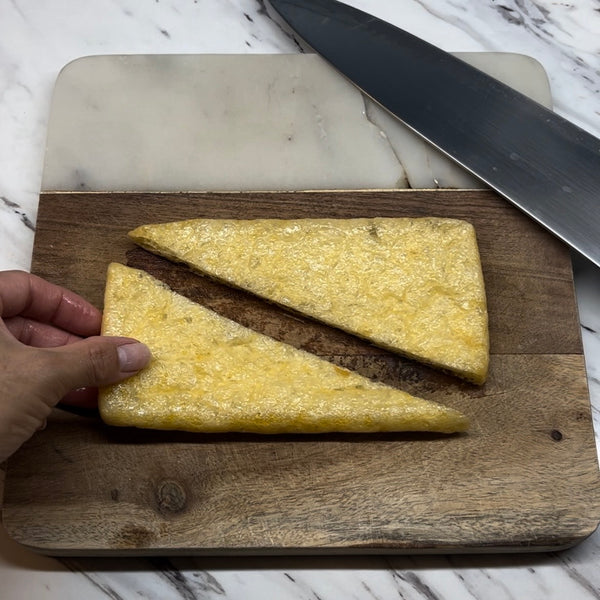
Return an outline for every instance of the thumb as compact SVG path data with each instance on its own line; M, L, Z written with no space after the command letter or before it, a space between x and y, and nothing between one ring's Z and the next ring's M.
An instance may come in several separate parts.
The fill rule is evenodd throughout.
M147 346L132 338L101 336L95 336L77 342L46 350L52 354L54 366L48 382L59 398L65 395L72 390L77 388L102 386L116 383L133 375L146 366L152 356Z
M13 338L3 339L0 335L0 350L3 354L0 366L1 387L0 402L0 461L6 459L42 426L52 407L70 391L79 388L100 386L115 383L133 375L147 364L150 359L150 351L146 346L130 338L100 336L89 338L59 347L49 348L32 348L19 343Z

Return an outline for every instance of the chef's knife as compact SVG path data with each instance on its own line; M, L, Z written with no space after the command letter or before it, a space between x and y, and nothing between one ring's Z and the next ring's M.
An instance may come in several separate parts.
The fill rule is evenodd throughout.
M352 82L406 125L600 267L600 140L511 88L453 56L395 26L335 0L267 0L271 6L305 44L321 55Z

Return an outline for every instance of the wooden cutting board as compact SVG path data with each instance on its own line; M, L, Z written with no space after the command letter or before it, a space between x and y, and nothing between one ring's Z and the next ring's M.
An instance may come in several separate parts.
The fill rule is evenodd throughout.
M457 552L559 549L580 541L595 529L600 518L598 469L569 253L566 247L490 191L435 191L329 192L202 194L70 193L41 194L32 271L80 293L101 307L106 266L113 260L148 270L179 292L253 328L418 395L456 407L470 416L473 426L467 434L452 436L412 434L288 436L210 435L109 428L96 419L55 411L45 430L39 433L9 461L3 512L4 525L13 538L31 548L52 554L207 554L351 552ZM480 246L489 306L492 365L488 382L482 387L473 386L213 282L134 247L125 232L143 223L198 217L346 217L375 216L447 216L467 219L475 225Z

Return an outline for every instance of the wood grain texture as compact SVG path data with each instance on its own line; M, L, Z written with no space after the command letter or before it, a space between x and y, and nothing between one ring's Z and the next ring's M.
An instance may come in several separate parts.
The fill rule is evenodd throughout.
M446 552L555 549L572 545L594 531L600 519L599 476L569 255L565 246L489 191L370 191L212 194L42 194L40 201L32 271L78 292L101 307L107 263L114 260L147 270L177 291L245 325L414 394L452 406L468 414L473 424L468 434L452 436L409 434L292 436L210 435L109 428L97 420L56 411L48 425L9 461L2 518L10 535L27 546L54 554ZM488 383L478 388L205 278L133 246L125 233L140 224L198 217L302 217L437 216L464 218L474 223L480 247L490 314L491 362Z

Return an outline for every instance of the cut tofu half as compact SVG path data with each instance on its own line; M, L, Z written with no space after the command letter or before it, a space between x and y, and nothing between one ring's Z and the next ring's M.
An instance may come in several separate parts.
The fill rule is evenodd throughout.
M99 409L103 420L110 425L202 432L305 433L402 431L461 432L467 429L469 420L460 412L374 381L308 353L244 327L176 293L145 272L114 263L108 268L102 331L104 335L130 336L148 344L153 357L148 366L136 375L115 385L103 388L99 391Z
M488 319L484 282L475 231L471 224L463 220L439 218L361 218L357 219L241 220L199 219L169 223L144 225L130 232L130 237L140 246L172 260L185 263L194 270L366 339L377 345L452 373L476 384L482 384L487 376L489 357Z

